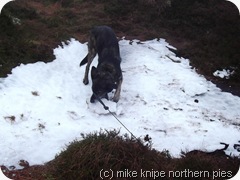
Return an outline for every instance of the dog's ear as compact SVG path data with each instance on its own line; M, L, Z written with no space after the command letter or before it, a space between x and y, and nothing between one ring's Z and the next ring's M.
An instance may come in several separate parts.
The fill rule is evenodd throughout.
M98 71L96 67L92 66L91 73L92 80L93 79L97 79L96 78L98 75Z

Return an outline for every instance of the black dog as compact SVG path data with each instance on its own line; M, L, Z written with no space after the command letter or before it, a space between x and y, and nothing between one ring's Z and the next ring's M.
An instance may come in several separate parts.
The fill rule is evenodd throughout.
M98 55L98 64L97 68L93 66L91 70L92 84L92 88L93 94L91 97L90 102L93 103L98 95L99 98L104 98L104 97L108 99L108 93L115 89L116 89L113 99L114 103L119 101L122 81L122 73L120 65L121 59L119 49L118 41L115 34L111 28L107 26L97 26L90 31L90 35L88 43L88 53L86 57L81 61L80 66L87 64L84 77L83 82L86 86L89 83L88 76L90 65L97 53Z

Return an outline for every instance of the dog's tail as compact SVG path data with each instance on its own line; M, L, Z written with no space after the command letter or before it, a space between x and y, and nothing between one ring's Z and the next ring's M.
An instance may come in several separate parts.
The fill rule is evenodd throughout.
M81 61L80 66L81 66L87 63L88 61L88 53L85 58Z

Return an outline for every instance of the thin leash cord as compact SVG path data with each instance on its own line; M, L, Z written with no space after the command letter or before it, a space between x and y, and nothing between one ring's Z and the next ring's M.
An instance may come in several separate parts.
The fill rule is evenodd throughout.
M104 109L109 111L109 112L122 126L130 133L132 137L136 139L137 141L138 142L143 143L137 138L136 137L123 123L118 119L114 113L110 111L108 106L106 106L98 96L94 93L93 93L97 100L103 105ZM154 159L152 159L156 164L160 164L161 163L157 161L154 156L151 157Z
M112 113L108 108L109 113L123 126L131 135L133 137L137 140L138 140L134 134L120 121L116 116L114 113Z
M133 133L120 121L114 113L110 111L108 106L106 106L100 98L94 93L93 93L96 98L103 106L105 110L108 110L111 115L125 128L131 135L133 137L138 141L139 141Z

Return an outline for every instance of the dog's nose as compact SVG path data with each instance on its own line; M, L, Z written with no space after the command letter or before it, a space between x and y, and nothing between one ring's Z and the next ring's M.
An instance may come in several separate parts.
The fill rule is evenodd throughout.
M93 94L90 99L90 102L93 103L94 103L96 98Z

